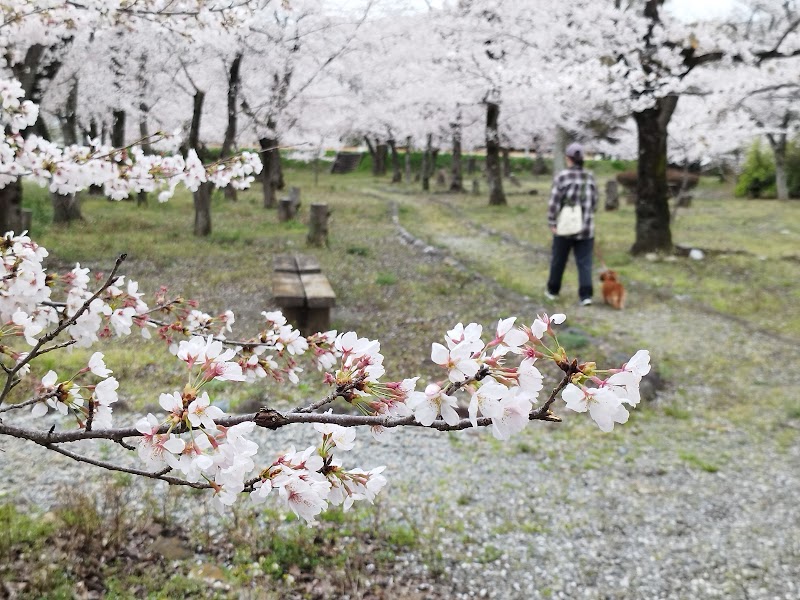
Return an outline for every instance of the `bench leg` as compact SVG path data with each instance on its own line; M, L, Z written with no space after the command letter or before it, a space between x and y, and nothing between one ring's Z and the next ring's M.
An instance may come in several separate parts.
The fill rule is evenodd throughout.
M319 332L324 332L330 330L330 308L311 308L307 309L307 316L306 327L302 330L304 334L309 335Z
M307 309L304 307L282 307L281 311L289 324L295 328L304 331L306 327L307 319Z

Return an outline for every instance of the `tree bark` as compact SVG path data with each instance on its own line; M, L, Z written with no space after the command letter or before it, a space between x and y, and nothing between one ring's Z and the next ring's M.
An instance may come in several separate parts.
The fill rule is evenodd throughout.
M193 99L193 109L189 135L187 142L189 149L194 149L202 161L202 156L200 140L200 129L205 96L205 92L196 89Z
M411 136L407 136L406 141L405 164L404 166L405 170L405 183L410 185L411 181L411 154L412 140Z
M501 150L502 157L503 173L503 177L507 178L511 177L512 173L511 161L510 160L510 149L504 145Z
M487 181L489 189L489 205L502 206L508 204L503 190L500 159L500 153L498 124L500 108L497 103L487 101L486 124L486 165Z
M277 199L277 191L280 187L281 176L280 173L280 153L278 148L279 142L277 138L261 138L259 142L261 149L261 157L263 165L261 176L263 191L263 207L270 209L276 207Z
M388 148L387 144L383 144L376 140L377 173L380 176L385 176L387 172L387 168L386 164L387 162Z
M53 209L53 224L67 224L75 220L82 220L79 197L75 194L60 194L56 192L51 192L51 201Z
M630 250L634 254L662 251L673 252L670 224L669 195L667 180L667 158L668 124L677 104L678 96L671 96L657 100L656 107L634 114L638 135L638 158L636 220L636 235L634 244Z
M391 183L400 183L402 179L401 163L395 140L390 138L387 142L390 149L393 174Z
M20 82L25 93L25 99L41 105L42 96L41 81L54 79L60 68L61 64L60 60L53 60L43 63L43 59L48 48L42 44L32 44L27 50L23 61L13 65L11 69L14 76ZM42 111L32 127L25 131L24 135L35 134L47 140L51 139Z
M422 188L423 191L430 191L430 174L432 170L431 164L432 154L432 134L428 133L427 136L426 147L423 153L421 168Z
M606 182L606 191L605 210L610 211L617 210L619 207L619 199L618 182L614 180L610 180Z
M72 81L66 100L64 108L64 112L60 119L63 139L65 146L77 144L78 139L77 132L77 116L78 94L78 80L76 76Z
M375 147L369 137L365 135L364 137L372 162L372 176L378 176L379 174L378 158L377 153Z
M565 153L568 142L569 136L568 132L561 126L557 126L555 133L553 152L553 172L555 175L566 168Z
M126 118L126 112L123 110L114 110L112 114L112 122L111 145L116 148L121 148L125 146Z
M227 108L227 124L222 146L221 151L221 157L225 158L231 155L235 143L237 131L237 106L240 83L240 69L243 56L240 52L235 57L231 64L228 75Z
M146 104L142 103L140 106L140 110L139 129L140 139L144 140L141 144L142 151L146 154L152 154L152 146L149 137L149 129L147 117L149 109Z
M462 154L461 137L461 127L460 120L451 125L452 133L452 149L451 178L450 191L455 192L464 192L463 183Z
M149 106L145 102L141 102L139 106L139 136L142 141L141 144L142 151L146 154L152 154L153 152L152 146L150 140L148 121ZM141 190L137 196L137 207L146 206L148 203L148 192ZM143 81L140 77L140 82Z
M220 155L222 159L231 156L235 142L237 133L237 118L238 114L237 107L240 84L240 69L243 56L241 53L237 53L232 62L228 74L227 111L227 124ZM235 188L229 185L224 188L225 197L232 201L237 201L237 192Z
M0 190L0 236L8 231L15 231L15 233L20 233L20 221L22 194L22 187L21 180L19 179L10 183Z
M787 137L785 133L775 134L766 135L773 152L775 165L776 187L778 200L784 201L789 199L789 193L786 166L786 157Z
M211 213L211 199L212 183L203 181L197 191L193 193L193 199L195 212L194 231L194 236L207 236L212 232Z

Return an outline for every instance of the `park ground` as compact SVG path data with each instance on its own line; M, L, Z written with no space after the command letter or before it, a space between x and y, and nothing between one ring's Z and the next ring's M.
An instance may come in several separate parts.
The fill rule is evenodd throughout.
M800 203L733 199L730 184L704 177L691 206L676 213L672 232L677 245L704 250L703 260L661 255L633 257L634 210L623 201L618 212L597 211L597 243L606 264L619 272L628 290L628 308L578 307L574 266L569 266L559 302L547 302L543 295L551 243L545 220L549 180L522 175L518 187L507 182L508 207L489 207L483 195L420 192L417 185L393 185L365 174L313 176L308 169L288 168L287 184L301 186L303 203L298 220L279 224L275 212L262 209L258 188L240 194L236 204L217 197L212 207L213 233L206 238L193 238L191 197L183 192L167 203L142 206L87 196L83 204L84 221L60 229L50 226L46 193L28 187L25 204L34 211L33 237L51 251L47 266L53 270L80 265L106 272L119 252L129 254L123 270L150 292L162 285L198 301L207 313L233 309L242 338L256 331L260 311L270 308L271 261L276 253L299 252L316 255L338 296L332 326L381 341L389 379L421 375L423 380L437 376L428 351L454 323L476 321L491 329L498 318L515 315L528 325L542 310L569 315L561 342L571 354L613 367L640 348L650 349L654 370L648 397L626 425L604 435L587 419L556 405L564 424L531 423L525 432L502 444L483 431L436 435L425 431L396 431L381 445L362 432L355 453L362 467L386 464L390 485L375 507L331 512L316 529L307 529L273 507L259 513L244 505L223 520L212 517L199 496L71 465L40 450L3 440L0 456L0 597L182 597L196 595L265 598L797 598L800 592L800 516L795 509L800 486L800 402L797 398L800 316ZM179 388L182 369L162 348L134 340L122 348L101 348L121 383L118 423L157 407L157 393ZM266 403L280 410L320 396L324 388L314 375L298 387L225 387L223 401L230 410L249 411ZM327 202L332 209L329 248L306 248L306 220L311 202ZM289 444L294 432L283 431L261 441L277 451ZM608 165L598 165L600 182L614 174ZM66 358L78 366L86 357L77 351ZM106 455L117 450L99 446L91 451Z

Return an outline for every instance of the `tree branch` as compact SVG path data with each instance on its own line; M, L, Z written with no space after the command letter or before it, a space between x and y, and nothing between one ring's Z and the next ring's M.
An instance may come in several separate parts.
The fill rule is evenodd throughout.
M172 485L188 486L197 489L211 489L211 484L200 482L190 482L186 480L165 475L172 469L168 468L159 472L152 472L136 469L124 467L105 461L94 459L72 452L61 447L49 444L41 444L46 448L54 451L76 461L89 464L109 470L121 472L143 477L164 481Z

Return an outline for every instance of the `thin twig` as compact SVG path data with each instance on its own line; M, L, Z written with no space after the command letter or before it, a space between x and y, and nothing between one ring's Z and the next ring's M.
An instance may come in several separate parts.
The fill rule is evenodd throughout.
M47 399L58 395L58 390L54 390L40 396L35 397L23 402L7 406L0 409L0 413L22 408L38 403Z
M152 472L119 466L108 462L90 458L70 451L59 446L48 444L41 444L46 448L54 451L74 460L103 468L108 470L121 472L153 479L164 481L172 485L178 485L191 487L197 489L211 489L211 484L200 482L192 482L178 478L164 475L169 469L158 472Z

